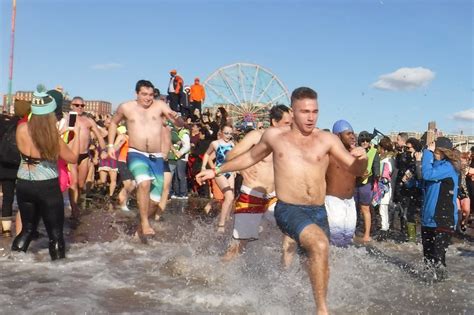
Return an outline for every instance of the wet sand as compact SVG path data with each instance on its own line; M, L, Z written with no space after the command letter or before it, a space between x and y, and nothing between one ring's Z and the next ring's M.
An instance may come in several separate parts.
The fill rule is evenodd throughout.
M196 313L227 314L306 314L315 312L308 276L296 258L289 270L283 271L279 267L281 234L275 226L265 225L259 240L250 243L245 254L228 264L221 263L220 259L230 240L230 231L220 237L216 233L216 210L207 215L202 210L208 200L192 198L188 200L172 200L159 222L151 221L157 235L147 245L132 237L139 221L135 211L128 213L111 209L99 199L95 199L87 210L82 213L81 223L76 227L67 219L65 223L67 259L51 263L47 248L47 239L42 222L39 229L43 236L32 243L27 254L10 252L11 239L1 238L0 263L3 269L0 273L0 308L3 314L34 313L135 313L146 314L153 313L192 314ZM448 251L448 267L451 276L446 282L431 284L421 281L417 272L421 267L421 244L405 243L400 244L391 240L343 249L331 247L330 258L331 273L328 296L332 314L406 314L411 313L444 314L472 313L474 309L472 298L473 284L468 281L474 264L474 244L469 240L455 239ZM71 214L66 209L66 218Z

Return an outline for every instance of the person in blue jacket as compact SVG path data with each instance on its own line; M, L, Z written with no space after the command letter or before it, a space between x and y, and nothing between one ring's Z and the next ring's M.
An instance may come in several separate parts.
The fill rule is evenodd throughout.
M458 210L456 201L459 179L459 162L453 150L453 144L447 137L438 137L436 141L432 143L423 151L421 171L425 186L425 192L424 201L422 209L422 237L424 260L426 264L435 268L436 275L441 275L436 271L445 271L444 267L446 267L445 255L449 244L452 232L454 232L458 218Z

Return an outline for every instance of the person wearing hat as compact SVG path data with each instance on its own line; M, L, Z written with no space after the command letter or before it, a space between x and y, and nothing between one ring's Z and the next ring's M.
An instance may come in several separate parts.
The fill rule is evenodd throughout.
M345 168L341 167L337 161L333 159L329 159L329 163L326 175L326 191L325 204L327 212L330 231L330 242L334 245L344 247L351 244L355 231L357 217L357 213L354 198L355 185L356 181L356 176L348 172ZM354 131L350 123L345 120L338 120L333 124L332 133L338 136L345 148L349 152L356 147L356 141Z
M425 189L424 199L421 214L422 238L424 260L427 265L434 270L434 275L436 280L443 280L446 276L446 252L450 242L451 235L455 230L458 219L458 212L457 199L459 184L459 172L460 162L453 149L453 145L450 139L443 137L438 137L435 142L430 143L427 148L423 152L421 163L421 174L424 181Z
M32 234L36 229L40 218L43 219L49 239L49 252L52 260L65 258L65 243L63 235L64 211L63 197L59 186L57 160L61 158L70 163L76 163L79 155L80 138L80 128L77 123L74 129L76 135L69 148L59 136L56 124L55 110L57 106L54 98L38 89L33 95L31 107L31 116L26 123L17 126L16 139L21 158L17 176L17 200L23 226L21 232L14 240L12 246L12 251L26 251L32 239Z
M191 86L190 91L190 96L192 111L193 113L197 108L199 111L200 114L201 112L202 104L203 104L205 100L205 95L206 97L204 86L200 84L200 80L197 76L194 80L194 84Z
M179 106L181 93L183 92L183 79L177 74L177 70L174 69L170 71L170 77L168 89L168 97L169 105L172 110L176 112L179 112L180 110Z

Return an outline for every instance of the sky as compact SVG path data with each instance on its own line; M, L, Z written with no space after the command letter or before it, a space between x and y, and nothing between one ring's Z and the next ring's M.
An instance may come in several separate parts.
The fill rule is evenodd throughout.
M51 89L60 84L71 96L78 95L91 99L110 101L115 109L123 101L135 99L134 84L141 79L151 80L162 92L167 90L170 69L176 69L188 85L196 76L204 80L220 67L239 62L258 64L268 69L280 79L290 92L299 86L308 86L317 91L320 111L317 127L330 128L336 120L347 119L356 131L377 129L385 133L404 131L425 131L429 121L436 121L438 129L446 133L474 134L473 73L473 2L465 0L427 1L408 0L294 1L286 0L222 1L82 0L17 0L13 90L34 90L39 82ZM11 18L12 0L0 0L0 94L8 92Z

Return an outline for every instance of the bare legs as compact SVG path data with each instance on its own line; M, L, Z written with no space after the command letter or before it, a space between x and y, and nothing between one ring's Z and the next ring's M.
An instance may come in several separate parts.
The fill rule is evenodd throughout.
M159 207L160 213L157 213L155 217L156 220L160 220L159 219L161 215L166 209L167 204L171 185L172 179L172 173L170 172L164 172L164 178L163 189L160 202L159 203Z
M127 180L123 181L123 187L121 191L119 193L118 198L119 206L121 210L129 211L127 204L129 198L129 194L132 192L135 187L135 182L132 180Z
M283 235L282 246L282 265L284 269L288 269L291 264L294 258L296 251L297 243L287 235Z
M215 179L220 189L224 195L224 199L218 225L218 232L222 234L225 230L225 225L226 221L230 218L230 215L232 208L234 200L234 176L233 174L227 179L224 175L220 176Z
M242 253L248 243L248 240L233 240L231 244L224 255L222 256L221 260L224 262L228 262L232 260Z
M360 205L361 212L363 216L364 224L364 233L362 241L364 242L368 242L371 241L370 233L371 227L371 219L370 206L368 205Z
M159 204L150 200L150 192L151 182L149 179L138 184L137 194L138 204L140 216L140 225L142 233L146 236L149 235L154 235L155 233L149 222L149 217L155 214L157 210Z
M329 275L328 261L329 243L327 236L316 224L310 224L303 229L299 236L301 247L306 250L308 257L306 262L309 276L313 291L314 298L317 308L317 314L328 314L328 310L326 301Z
M71 184L69 188L69 196L72 214L71 213L71 218L78 219L80 214L80 210L78 206L78 201L80 198L81 191L84 187L89 168L89 159L84 159L79 165L75 164L71 164Z
M100 185L105 187L107 183L107 176L108 174L110 179L109 190L109 197L113 197L112 196L116 187L117 179L117 171L113 170L105 171L106 170L102 170L99 172L100 180Z

